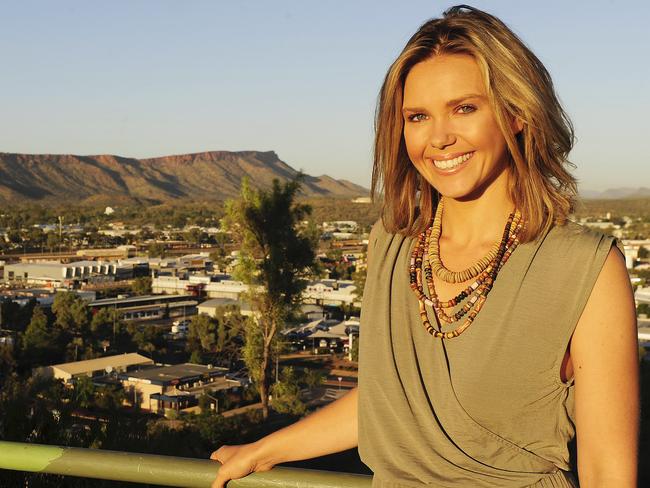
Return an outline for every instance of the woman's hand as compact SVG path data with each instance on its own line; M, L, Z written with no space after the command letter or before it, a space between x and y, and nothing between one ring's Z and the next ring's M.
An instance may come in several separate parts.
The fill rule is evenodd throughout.
M358 445L358 393L356 387L347 394L295 423L274 432L252 443L232 446L224 445L210 455L210 459L218 461L222 464L211 488L223 488L227 481L244 477L251 473L268 471L276 465L288 462L313 458L353 448ZM303 441L307 438L311 439L308 444Z
M226 482L232 479L238 479L244 477L253 472L261 472L270 470L274 465L262 462L259 452L259 447L257 443L251 443L240 445L224 445L210 455L210 459L220 462L222 465L219 469L217 476L211 487L214 488L223 488Z

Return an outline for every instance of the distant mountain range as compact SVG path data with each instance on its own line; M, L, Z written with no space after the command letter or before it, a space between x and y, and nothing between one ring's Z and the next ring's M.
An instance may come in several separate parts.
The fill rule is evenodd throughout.
M238 152L212 151L208 152L143 159L129 158L111 155L92 156L0 153L0 202L11 203L30 201L59 201L95 204L108 204L136 202L161 202L178 199L220 200L238 196L242 177L249 176L252 185L259 187L269 187L275 177L283 181L293 178L297 174L296 170L278 158L276 152L244 151ZM316 176L305 175L302 187L304 196L339 197L349 198L369 195L367 189L345 180L338 180L326 175Z
M650 188L646 187L639 187L635 188L625 187L620 188L615 188L602 191L594 191L588 190L580 191L580 197L587 199L621 199L642 198L646 198L650 197Z

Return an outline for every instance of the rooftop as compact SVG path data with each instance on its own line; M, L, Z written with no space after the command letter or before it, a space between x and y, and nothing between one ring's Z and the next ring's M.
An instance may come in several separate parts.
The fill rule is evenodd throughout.
M239 303L237 300L229 298L213 298L203 302L199 304L199 307L219 307L229 305L238 305Z
M100 358L53 365L51 366L71 375L81 374L94 371L105 370L110 367L114 369L117 368L137 365L152 364L152 360L146 357L136 353L124 353L126 354L108 356Z
M137 371L130 372L122 375L122 379L135 379L148 381L154 384L167 384L176 381L182 382L207 376L213 376L224 375L228 370L227 368L217 367L213 367L190 363L182 363L168 366L144 368Z
M185 299L197 301L193 295L146 295L144 296L139 296L123 298L110 298L95 300L90 303L90 306L96 306L120 304L145 302L153 300L158 300L162 302L167 301L180 301Z

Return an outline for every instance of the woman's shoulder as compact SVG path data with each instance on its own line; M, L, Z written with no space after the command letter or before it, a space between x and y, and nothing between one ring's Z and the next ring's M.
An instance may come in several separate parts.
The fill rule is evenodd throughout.
M386 238L387 237L393 235L386 228L382 217L379 217L372 226L369 235L368 242L369 246L375 246L376 242Z
M573 221L568 221L563 224L554 224L544 239L545 244L549 244L565 248L570 247L591 248L605 242L617 244L617 238L601 231Z
M368 236L367 247L367 254L368 266L370 266L371 259L371 255L379 254L385 257L389 255L396 258L402 248L402 244L410 241L411 237L402 233L389 231L386 227L385 222L380 217L372 226Z
M549 258L557 265L568 269L585 264L592 263L596 268L600 266L612 247L616 247L624 254L622 245L616 237L607 234L598 229L591 228L573 221L568 221L561 225L557 224L553 226L542 240L540 254Z
M367 248L368 250L368 254L372 253L372 250L376 247L378 242L385 239L388 234L382 219L381 216L372 226L368 238L368 244Z

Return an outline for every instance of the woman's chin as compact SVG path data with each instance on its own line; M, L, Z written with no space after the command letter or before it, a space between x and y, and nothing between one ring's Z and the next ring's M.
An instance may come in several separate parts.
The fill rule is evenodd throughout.
M450 199L461 200L468 199L471 195L475 193L475 188L471 186L463 185L439 185L434 187L443 198Z

